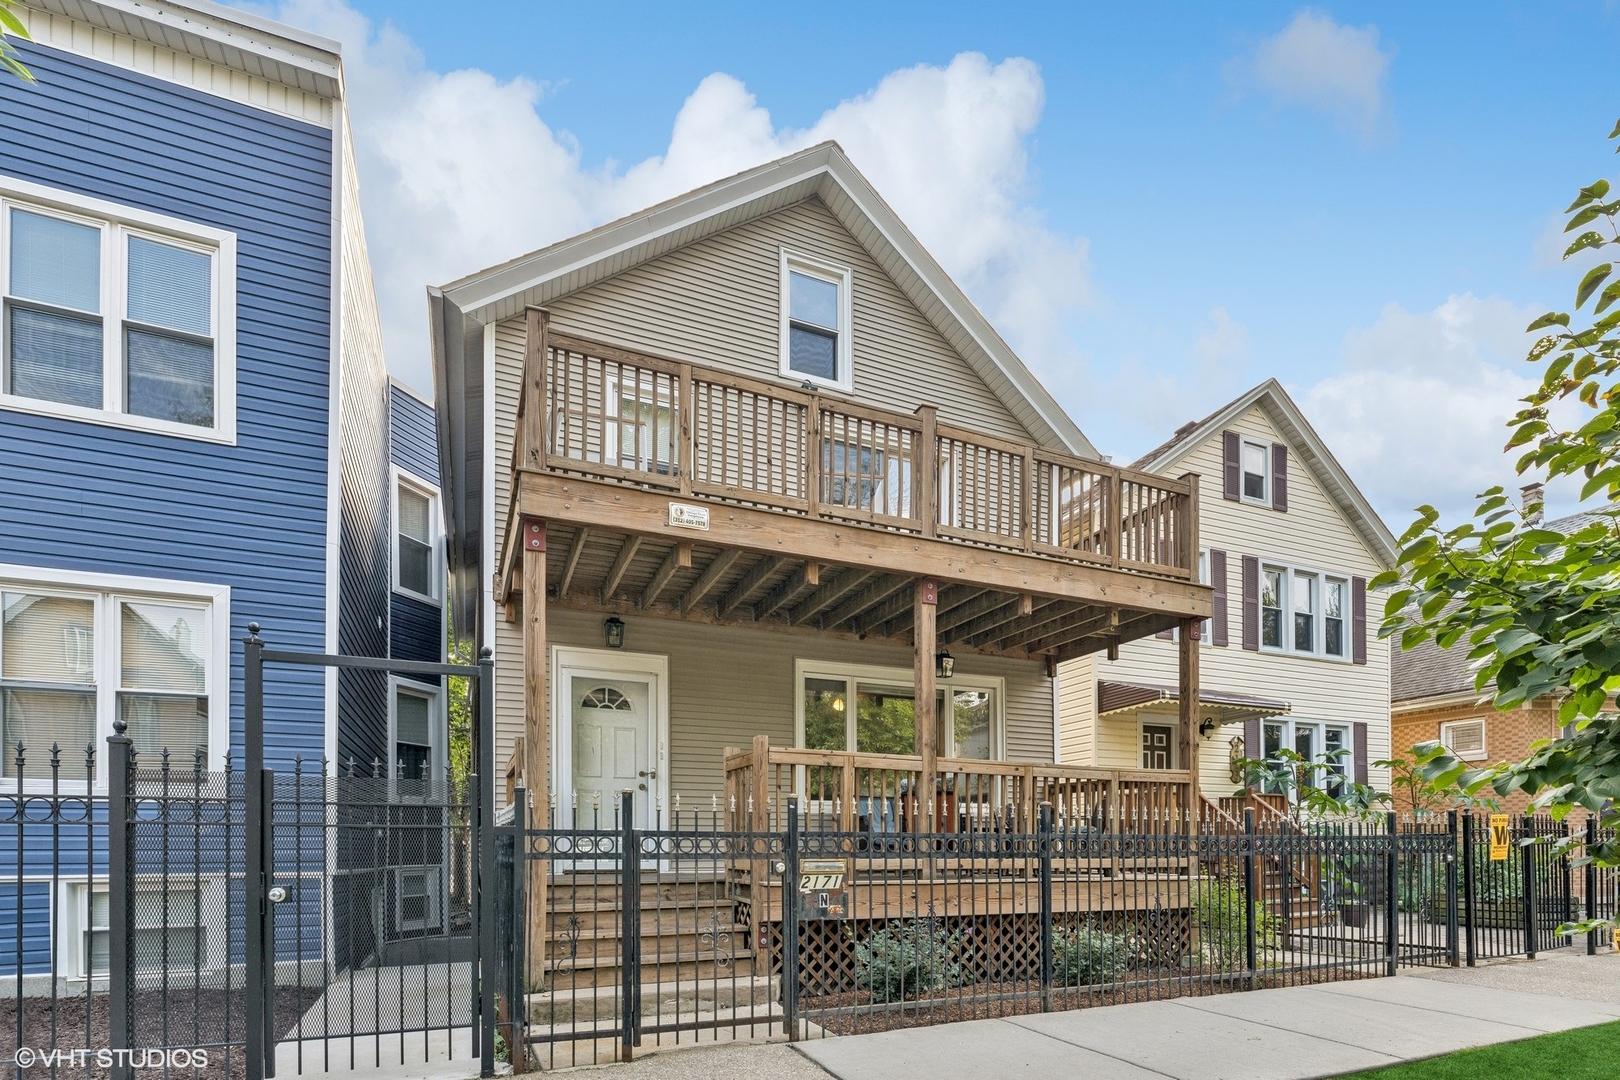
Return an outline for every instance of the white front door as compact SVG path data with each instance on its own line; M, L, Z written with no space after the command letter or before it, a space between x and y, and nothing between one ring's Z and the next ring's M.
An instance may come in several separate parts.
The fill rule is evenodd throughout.
M616 813L623 791L633 791L635 827L648 828L652 820L651 808L657 788L655 729L651 709L651 681L632 676L571 671L567 688L572 716L572 826L581 829L615 829L621 825Z

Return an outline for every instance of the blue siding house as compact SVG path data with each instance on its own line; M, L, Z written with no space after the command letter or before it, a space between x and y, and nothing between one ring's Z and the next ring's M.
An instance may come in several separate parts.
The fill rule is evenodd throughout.
M0 745L0 788L106 789L105 741L121 719L145 763L161 753L212 772L241 762L242 644L251 620L274 648L440 658L443 558L431 440L432 408L388 384L364 238L337 43L202 1L157 5L128 0L26 0L18 12L35 40L18 46L37 83L0 78ZM267 673L267 763L279 769L398 759L386 675L309 669ZM60 876L9 844L0 861L0 910L21 908L27 946L5 973L66 975L89 976L98 965L94 931L105 916L104 849ZM427 523L405 523L427 548L401 567L395 505L402 496L427 500ZM442 706L427 715L442 732Z

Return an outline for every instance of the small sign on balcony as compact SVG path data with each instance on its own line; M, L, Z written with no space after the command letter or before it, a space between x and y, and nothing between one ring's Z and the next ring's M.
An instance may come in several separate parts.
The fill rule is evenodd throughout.
M707 507L675 502L669 502L668 507L668 524L672 527L704 531L709 531L710 513Z

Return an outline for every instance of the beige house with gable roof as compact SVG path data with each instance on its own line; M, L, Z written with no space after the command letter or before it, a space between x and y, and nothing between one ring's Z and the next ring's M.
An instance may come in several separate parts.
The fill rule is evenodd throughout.
M1213 588L1213 613L1202 634L1198 712L1200 789L1208 797L1228 796L1240 787L1230 763L1238 757L1260 758L1284 748L1332 766L1347 776L1384 788L1388 778L1371 763L1389 755L1390 646L1375 633L1381 604L1367 595L1365 583L1395 560L1394 538L1279 382L1269 379L1200 421L1190 422L1132 466L1157 475L1199 475L1199 576ZM1060 667L1061 762L1106 767L1181 768L1183 751L1175 739L1177 642L1166 632L1073 660Z

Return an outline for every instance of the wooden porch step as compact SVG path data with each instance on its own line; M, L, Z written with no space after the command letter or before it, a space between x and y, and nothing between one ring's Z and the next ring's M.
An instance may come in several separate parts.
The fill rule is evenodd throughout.
M658 962L644 955L639 977L643 986L684 981L724 981L754 977L754 956L746 952L730 955L710 950L691 956L683 955L678 962L671 955ZM622 978L622 964L615 954L572 963L558 961L547 966L547 984L554 988L577 991L593 988L611 988L619 985Z

